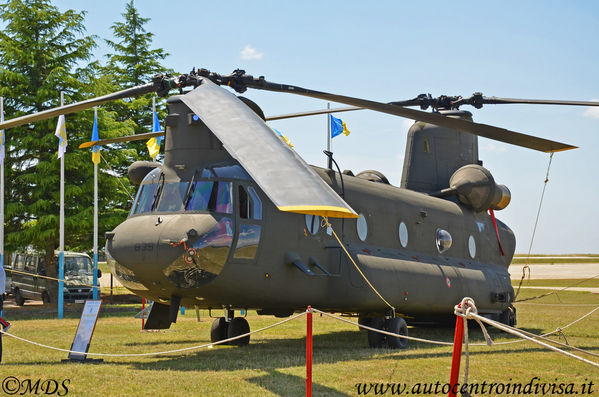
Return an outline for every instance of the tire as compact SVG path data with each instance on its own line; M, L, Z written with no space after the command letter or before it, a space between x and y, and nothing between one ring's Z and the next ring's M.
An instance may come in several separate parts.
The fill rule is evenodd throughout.
M228 325L224 317L220 317L215 319L212 325L210 333L212 343L221 341L227 338L227 333Z
M389 320L388 327L387 331L393 333L406 336L408 335L408 330L406 321L400 317L396 317ZM408 340L404 338L399 337L395 337L387 335L386 337L387 347L391 349L406 349L408 345Z
M365 326L371 327L372 318L370 317L359 317L358 320L358 324ZM359 327L359 330L363 332L367 332L369 330Z
M230 338L245 334L250 332L250 327L246 319L242 317L235 317L230 321L228 329L228 338ZM239 346L248 346L250 339L250 335L245 336L245 337L237 339L233 341L229 342L229 344Z
M386 335L381 333L368 330L368 343L371 348L381 348L385 346ZM383 317L372 318L369 326L376 329L383 330L385 321Z
M507 309L502 312L499 316L499 322L500 322L513 328L516 324L516 312L514 308L510 307L507 308Z
M15 302L17 306L23 306L25 301L25 300L21 294L19 289L15 289L14 293L15 301Z
M49 305L51 302L50 297L47 291L44 291L41 296L43 304L45 305Z

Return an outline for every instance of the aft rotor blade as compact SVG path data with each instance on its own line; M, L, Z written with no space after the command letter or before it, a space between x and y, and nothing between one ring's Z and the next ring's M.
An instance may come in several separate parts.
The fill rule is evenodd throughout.
M0 129L7 129L30 123L55 117L61 115L73 113L87 109L112 101L125 98L139 96L148 93L156 91L156 83L148 83L143 85L134 87L109 94L70 104L15 118L0 123Z
M430 113L379 102L358 98L311 90L300 87L269 82L262 79L255 79L251 81L243 81L248 87L278 92L285 92L369 109L385 113L399 116L473 134L487 138L536 150L544 152L553 152L574 149L576 146L549 140L493 126L445 116L438 113Z
M89 148L95 146L102 146L108 144L124 142L142 140L149 139L155 137L164 136L166 132L162 131L157 131L159 132L146 133L107 139L82 143L78 148L81 149Z
M282 211L333 217L358 218L356 212L328 185L316 173L301 157L286 144L251 109L231 93L205 78L201 85L180 98L217 137L231 156L237 160L278 208Z
M582 101L560 100L551 100L529 99L502 98L497 97L483 97L483 103L488 104L533 104L556 105L586 106L599 106L599 101Z
M331 113L337 113L350 111L361 110L365 109L361 107L349 106L351 107L335 108L318 110L301 112L288 114L279 115L266 117L265 120L267 121L285 119L301 117Z

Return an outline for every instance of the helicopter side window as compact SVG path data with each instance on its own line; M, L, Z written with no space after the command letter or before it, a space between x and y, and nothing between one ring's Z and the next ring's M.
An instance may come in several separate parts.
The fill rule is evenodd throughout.
M182 210L184 197L187 191L188 182L179 182L175 183L169 183L165 184L160 203L157 210L160 212L167 212L178 211Z
M218 189L216 207L216 212L223 213L232 214L232 182L218 182Z
M262 220L262 208L261 201L258 196L254 188L250 186L246 188L240 184L239 186L238 192L239 196L239 204L240 218L245 219L251 219Z

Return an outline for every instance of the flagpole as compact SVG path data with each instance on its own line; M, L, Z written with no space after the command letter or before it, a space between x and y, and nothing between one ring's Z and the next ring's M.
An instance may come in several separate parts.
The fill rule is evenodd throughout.
M327 113L327 151L331 153L331 143L332 145L331 136L331 122L330 113ZM327 165L329 169L332 169L332 161L330 156L328 156L327 161ZM327 110L330 110L330 102L328 102L327 105Z
M152 132L154 129L154 119L156 112L156 105L155 96L153 96L152 99ZM153 157L151 161L156 162L157 156L155 157Z
M60 202L59 225L59 269L58 298L58 318L63 319L64 291L64 219L64 153L60 159ZM60 91L60 107L64 106L64 92Z
M98 299L98 234L98 164L94 163L94 220L93 255L93 299L96 300ZM97 107L94 107L94 123L97 119Z
M4 170L5 148L5 142L4 129L0 133L1 133L1 140L0 145L2 145L2 148L0 148L3 152L2 157L0 164L0 266L4 266ZM3 97L0 97L0 121L4 122L4 102Z

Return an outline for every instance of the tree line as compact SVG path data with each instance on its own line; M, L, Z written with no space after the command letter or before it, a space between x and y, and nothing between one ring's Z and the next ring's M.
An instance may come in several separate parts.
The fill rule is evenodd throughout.
M85 11L69 10L62 12L48 0L8 0L0 9L0 19L4 27L0 34L0 94L4 99L5 119L40 111L60 105L59 91L64 91L66 104L124 89L150 81L154 74L167 71L161 64L168 54L161 48L152 49L153 34L144 28L149 20L140 15L132 0L125 6L121 20L111 24L112 38L100 38L86 34L84 23ZM58 139L54 135L57 119L52 119L11 129L5 132L5 253L30 247L46 252L46 264L50 261L59 241L59 197L60 161L57 157ZM65 158L65 250L88 251L92 249L93 225L93 167L90 150L77 150L78 145L91 139L94 115L92 109L67 116L68 149ZM135 189L126 175L128 164L139 159L149 159L145 142L125 145L112 145L109 150L102 150L103 159L99 165L99 236L112 229L126 218ZM98 107L98 126L101 139L151 131L152 116L151 111L152 93L135 99L118 101ZM100 40L104 40L111 52L102 60L95 57L94 52ZM49 266L48 275L55 272Z

